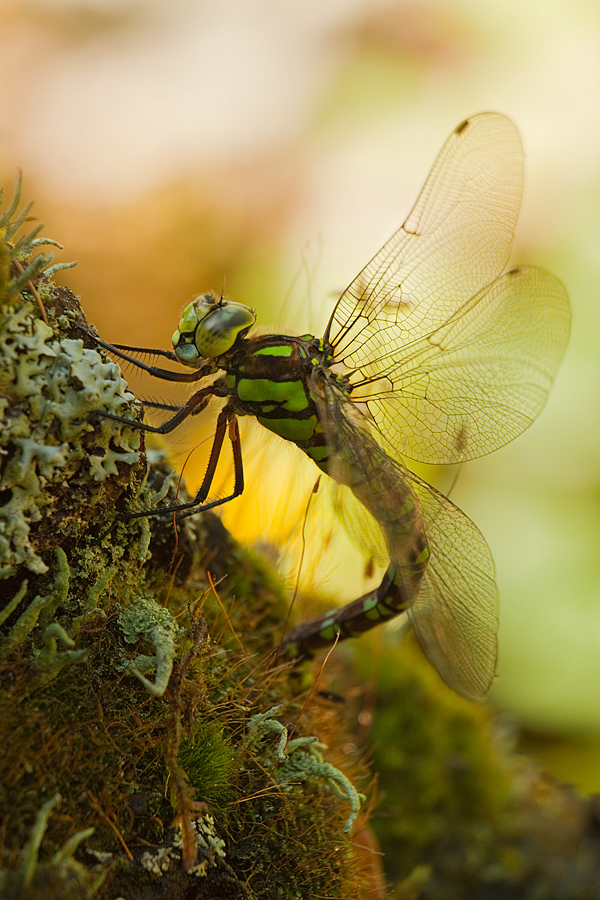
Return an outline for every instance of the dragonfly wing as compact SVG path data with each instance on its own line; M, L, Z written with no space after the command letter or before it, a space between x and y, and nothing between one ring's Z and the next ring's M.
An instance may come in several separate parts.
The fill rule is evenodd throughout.
M486 454L509 442L529 426L543 407L557 367L565 352L570 332L570 314L568 296L562 284L546 271L532 267L524 267L506 273L462 306L451 318L421 339L404 346L393 345L378 359L365 364L361 371L362 382L352 390L352 400L367 402L369 410L387 438L410 459L438 464L459 462Z
M342 519L357 545L376 557L381 556L382 542L392 564L401 574L405 589L409 617L424 652L444 680L461 695L475 699L484 696L495 674L499 604L491 555L481 533L470 519L445 497L409 470L397 459L374 423L360 412L323 372L315 373L313 388L321 420L331 451L332 466L329 474L343 486L334 493L340 507L344 499L343 485L348 485L354 495L349 510L342 510ZM375 520L373 526L364 512L366 532L362 538L358 499ZM428 545L429 561L425 566L414 563ZM417 502L408 515L406 509L410 499Z
M337 482L332 478L328 478L326 488L331 507L354 544L367 560L371 560L377 565L385 567L389 561L389 552L383 532L374 518L357 499L348 487Z
M347 505L342 504L344 491L334 492L335 505L352 539L357 541L367 556L372 556L378 562L385 562L386 555L398 573L396 581L402 589L404 605L411 603L416 595L427 557L427 546L419 502L408 478L409 473L400 461L390 455L381 444L383 438L375 426L348 398L325 370L317 369L313 372L312 390L327 443L328 455L327 472L334 481L351 491L354 499Z
M470 699L480 699L487 693L495 673L497 657L497 634L499 622L499 601L492 558L488 547L480 531L468 517L445 497L425 482L412 475L412 486L419 498L425 522L425 529L431 555L417 598L408 611L409 619L424 653L448 685L458 693Z
M371 360L380 358L392 343L405 344L427 334L450 318L463 303L499 275L507 263L521 200L523 184L523 151L518 132L511 121L498 114L484 113L470 118L457 127L443 147L407 220L353 281L338 300L325 334L335 349L335 358L352 370Z
M365 401L383 433L405 457L428 463L457 463L493 451L521 433L539 413L568 340L570 316L566 292L558 280L540 269L519 269L498 279L508 259L523 188L523 154L518 134L510 119L486 112L464 121L447 140L407 221L341 295L324 336L333 346L334 358L348 371L354 401Z

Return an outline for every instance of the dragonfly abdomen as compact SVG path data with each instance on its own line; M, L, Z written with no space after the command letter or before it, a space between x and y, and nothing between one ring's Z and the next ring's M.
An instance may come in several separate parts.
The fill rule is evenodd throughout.
M429 562L430 554L421 507L418 498L405 478L399 463L392 459L373 437L368 429L368 423L343 395L330 375L318 369L314 374L313 386L317 399L316 403L328 437L329 458L327 472L338 483L346 487L379 524L391 563L378 587L344 607L298 626L285 641L286 652L293 657L310 656L319 649L339 639L356 636L408 609L416 600Z
M403 579L397 577L398 573L390 564L382 581L376 588L343 607L333 610L318 618L307 621L296 627L283 642L286 654L292 658L309 658L319 650L331 645L339 636L339 640L360 635L378 624L394 618L410 607L413 601L414 590L412 586L407 589Z

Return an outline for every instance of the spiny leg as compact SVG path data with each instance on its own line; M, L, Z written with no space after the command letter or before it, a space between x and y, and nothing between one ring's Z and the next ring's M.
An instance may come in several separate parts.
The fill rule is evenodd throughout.
M198 391L181 407L164 405L164 408L177 410L174 416L159 426L154 426L135 420L122 417L100 410L95 411L89 414L88 419L98 416L111 419L142 431L164 435L170 433L176 428L187 418L192 415L196 415L204 409L215 392L212 384ZM156 406L160 408L160 404L151 404Z
M175 513L178 521L199 512L208 510L224 504L240 495L244 488L243 464L237 416L226 406L218 416L214 439L206 472L201 485L193 499L189 502L148 510L144 510L127 514L127 519ZM234 467L234 487L232 493L224 497L205 503L213 481L226 433L228 433L232 448Z
M147 354L151 356L162 357L174 362L178 362L178 359L173 350L152 349L141 347L136 347L119 343L115 343L110 345L106 345L129 354L136 353L143 354Z
M167 403L145 399L141 399L141 401L145 407L149 407L153 409L171 412L178 412L183 408L181 404ZM189 415L194 416L202 412L205 406L200 406L192 411Z
M142 348L125 347L125 345L116 345L108 344L81 326L77 326L79 330L86 334L97 345L102 347L108 352L157 378L174 382L183 382L187 383L200 380L216 371L214 364L208 363L204 366L189 372L173 371L150 365L122 351L126 349L134 352L142 352L158 356L163 356L176 362L176 356L169 351L153 350Z

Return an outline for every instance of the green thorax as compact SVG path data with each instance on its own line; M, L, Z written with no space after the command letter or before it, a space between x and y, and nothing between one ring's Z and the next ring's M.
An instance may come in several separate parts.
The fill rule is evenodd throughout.
M327 447L311 388L311 380L316 367L327 368L331 363L331 354L324 349L322 341L312 336L261 335L248 338L238 343L237 348L227 355L226 361L217 360L226 371L224 382L234 402L238 414L255 416L262 425L281 437L291 441L310 456L319 467L324 468L327 460Z

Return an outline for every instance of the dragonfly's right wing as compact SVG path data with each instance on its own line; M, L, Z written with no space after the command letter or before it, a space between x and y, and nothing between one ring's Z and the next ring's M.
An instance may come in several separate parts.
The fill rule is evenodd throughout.
M411 485L420 500L431 557L416 599L408 611L408 616L424 653L450 687L463 696L480 700L488 691L495 673L497 657L497 634L499 623L499 600L493 561L488 547L479 529L462 511L428 484L411 474Z
M315 371L313 390L324 430L332 451L330 474L338 483L333 490L336 507L352 538L363 551L381 562L385 550L402 584L405 603L398 613L408 607L408 614L420 644L429 660L446 682L461 695L474 699L484 697L495 673L499 603L492 559L485 540L473 522L444 496L404 466L372 421L362 414L324 373ZM418 561L424 547L429 547L429 561L424 567Z
M523 182L522 146L514 124L501 115L484 113L464 121L447 140L408 219L344 292L337 303L324 337L333 347L334 359L348 370L354 402L365 401L381 430L404 457L427 463L450 464L481 456L503 446L523 431L539 414L569 338L570 313L566 291L557 279L540 269L522 268L499 277L507 262L520 204Z
M565 352L570 332L570 313L567 293L560 281L544 270L534 267L522 267L506 273L468 301L451 318L422 338L403 345L392 343L378 359L364 365L351 398L356 402L364 401L386 437L407 457L418 461L439 464L455 463L481 456L501 447L524 431L535 419L543 407L557 367Z

